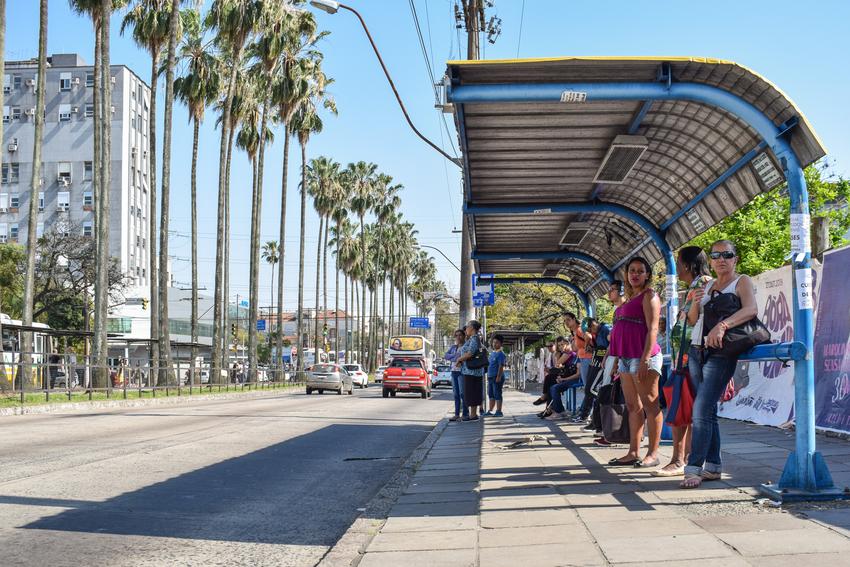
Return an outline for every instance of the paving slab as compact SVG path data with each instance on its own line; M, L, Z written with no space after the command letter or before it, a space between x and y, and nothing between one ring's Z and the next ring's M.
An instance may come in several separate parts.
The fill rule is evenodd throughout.
M476 529L478 525L478 515L467 515L465 516L448 516L416 517L390 516L386 521L381 529L381 533L396 532L415 532L438 531L463 530Z
M414 537L410 533L400 532L381 532L370 542L369 552L410 551L420 551L454 549L474 549L478 535L477 531L473 529L465 530L433 531L425 531L417 532Z
M531 527L514 527L483 529L479 532L479 544L480 548L493 547L508 547L530 545L539 545L544 546L552 544L582 542L590 543L591 541L585 530L580 528L574 525L535 526Z
M482 511L480 515L480 524L482 528L514 528L538 526L550 526L575 525L580 522L575 510L563 509L544 509L501 511Z
M447 567L472 567L476 564L475 549L467 550L414 551L392 552L367 552L359 563L359 567L432 567L436 566Z
M814 529L819 526L815 523L798 517L788 513L759 513L753 514L731 516L727 515L717 516L693 517L692 521L707 532L717 534L743 532L772 531L803 529Z
M468 502L477 502L479 498L477 492L470 491L466 492L436 492L432 491L401 495L397 501L400 504L416 504L439 503Z
M661 535L653 537L619 538L606 538L597 540L608 561L615 564L633 562L638 558L647 557L657 561L685 561L690 559L697 560L708 558L718 558L736 556L735 552L712 535L703 533L680 535Z
M806 528L772 531L756 531L715 534L723 541L734 548L744 556L758 556L792 554L821 553L831 552L840 553L850 553L850 539L833 531L819 526L815 528Z
M598 566L605 565L604 559L596 546L590 543L559 543L542 546L542 545L480 548L480 565L488 567L515 567L523 565L537 567L588 566Z
M815 553L811 554L773 555L770 556L752 557L746 558L750 566L758 567L850 567L850 556L838 553Z

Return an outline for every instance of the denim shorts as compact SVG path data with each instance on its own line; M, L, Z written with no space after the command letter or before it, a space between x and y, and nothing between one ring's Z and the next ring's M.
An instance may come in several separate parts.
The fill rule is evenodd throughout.
M504 383L505 382L504 378L499 382L496 381L496 377L492 377L487 379L488 396L491 400L498 401L502 401L502 394Z
M619 358L619 372L622 373L637 374L639 370L640 358ZM653 371L660 376L662 371L663 361L663 354L660 352L650 358L648 366L649 370Z

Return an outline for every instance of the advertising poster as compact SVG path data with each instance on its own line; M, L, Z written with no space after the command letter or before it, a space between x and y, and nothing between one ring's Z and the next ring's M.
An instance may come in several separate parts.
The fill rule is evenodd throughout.
M850 247L846 247L824 255L823 282L820 292L820 301L814 341L815 391L815 405L816 427L824 429L845 432L850 432L850 350L847 345L850 340L850 295L847 291L847 286L850 281Z
M721 417L749 421L763 425L779 426L793 418L794 402L794 373L793 364L785 364L779 361L740 362L735 375L735 395L730 401L719 404L718 413ZM792 273L789 265L759 275L753 279L758 307L758 316L770 331L774 342L785 342L793 340L793 302ZM816 307L819 299L819 289L821 270L818 265L812 268L813 301Z

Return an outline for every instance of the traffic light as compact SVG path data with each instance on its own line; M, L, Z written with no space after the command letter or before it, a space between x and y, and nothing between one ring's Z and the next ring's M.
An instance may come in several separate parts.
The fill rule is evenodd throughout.
M237 337L237 324L235 323L231 323L231 335L233 339L236 339Z
M325 324L323 325L322 334L325 337L329 336L328 335L328 328L327 324Z
M147 298L142 298L141 301L141 305L143 310L147 310L149 301Z

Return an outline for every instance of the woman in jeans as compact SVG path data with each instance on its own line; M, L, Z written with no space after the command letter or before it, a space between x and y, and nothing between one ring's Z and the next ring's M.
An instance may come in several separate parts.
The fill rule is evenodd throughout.
M468 410L463 401L463 380L460 365L457 361L461 353L461 348L465 342L466 337L463 329L457 329L454 333L455 342L445 353L444 358L452 364L451 368L452 384L454 403L454 416L448 421L455 422L460 421L461 411L464 418L468 416Z
M486 365L476 368L469 368L466 363L483 348L479 332L482 325L476 320L470 320L465 327L465 334L466 340L461 349L461 354L457 360L461 365L461 371L463 375L463 382L464 404L469 410L469 416L462 417L463 421L478 420L478 410L483 402L483 377Z
M659 466L658 452L662 425L662 418L659 402L659 378L661 373L663 358L657 339L660 316L660 299L651 287L652 275L651 265L643 258L637 256L630 259L626 267L626 280L627 302L618 308L615 315L615 332L608 351L618 357L621 383L629 413L630 445L628 453L622 457L613 459L608 463L615 466L632 465L637 468ZM639 448L643 435L644 421L648 422L649 430L647 454L642 460L639 456Z
M681 281L689 287L677 321L668 338L673 346L672 364L678 364L679 353L683 353L682 362L690 368L691 360L695 363L699 360L700 353L697 349L701 342L702 318L692 325L687 324L687 317L690 307L694 304L696 291L701 289L710 281L708 257L702 249L696 246L688 246L680 250L677 257L677 272ZM672 426L673 444L673 453L670 463L660 469L653 471L652 475L666 477L683 475L685 462L690 451L691 433L691 425ZM697 385L693 379L693 373L689 371L690 377L689 384L691 392L695 392ZM681 340L684 326L684 341Z
M713 291L736 294L740 299L742 308L718 323L711 329L702 329L700 334L703 338L701 356L692 356L689 360L689 370L698 387L693 409L691 451L685 467L685 479L680 483L681 488L697 488L705 480L720 480L722 470L719 426L717 420L717 403L734 373L737 363L737 358L723 356L714 350L722 347L724 335L728 329L750 321L757 315L757 304L752 280L747 275L737 275L737 252L733 243L727 240L720 240L713 244L709 255L712 268L717 277L704 287L695 291L693 303L688 311L688 323L695 323L702 318ZM693 336L698 336L695 329Z

